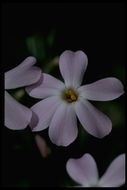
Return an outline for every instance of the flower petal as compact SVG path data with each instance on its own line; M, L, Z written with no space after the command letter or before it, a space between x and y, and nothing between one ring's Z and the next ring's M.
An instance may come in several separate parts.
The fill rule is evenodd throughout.
M82 81L84 73L87 67L88 61L88 59L85 53L81 51L73 52L69 50L65 50L60 57L59 64L60 70L63 77L65 81L66 87L75 87L75 88L79 87Z
M98 181L98 172L96 163L92 156L89 154L84 154L81 158L77 159L70 159L67 161L66 168L68 173L73 180L80 184L84 187L91 187L92 185L96 185Z
M111 77L109 78L102 79L90 84L82 86L78 89L78 91L80 94L80 96L82 96L86 99L100 101L106 101L115 99L122 95L124 93L123 86L121 82L121 81L116 78Z
M34 125L33 127L33 123L31 121L30 126L33 130L34 131L40 131L46 129L49 125L53 115L57 108L61 102L57 96L53 96L48 98L47 98L37 103L31 108L34 113L38 118L38 122L35 127Z
M31 110L26 107L18 102L11 96L10 96L8 92L5 91L5 126L10 129L18 130L26 128L30 121L32 116L32 114Z
M81 123L87 132L94 136L98 138L102 138L110 133L112 128L112 124L109 118L104 114L94 107L91 103L86 100L80 98L80 100L76 103L75 104L75 110L78 117Z
M109 166L105 173L101 178L99 182L99 186L102 187L117 187L122 186L125 182L125 154L123 154L119 155L117 158L116 157L113 161Z
M44 138L37 134L35 136L35 141L37 146L39 150L41 155L42 155L42 157L46 158L51 152L51 150L48 146Z
M26 87L26 90L29 95L36 98L46 98L50 96L60 94L60 90L64 89L65 87L64 83L63 83L59 80L52 76L48 74L43 73L43 76L42 74L41 78L36 84Z
M74 111L73 106L63 102L57 109L51 121L49 128L49 136L52 142L57 145L60 146L67 146L73 142L76 138L78 133L77 127L77 123L76 116Z
M12 89L21 87L29 85L34 83L38 81L41 75L41 71L38 67L32 66L36 63L36 59L33 57L27 57L21 64L9 71L5 73L5 89Z
M33 131L33 129L38 123L39 119L37 115L32 111L32 110L31 108L32 113L32 117L30 122L29 125L32 131Z

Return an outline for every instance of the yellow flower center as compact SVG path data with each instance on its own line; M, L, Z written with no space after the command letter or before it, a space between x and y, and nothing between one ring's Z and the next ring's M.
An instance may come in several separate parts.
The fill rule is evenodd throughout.
M70 103L77 101L78 97L78 94L72 89L67 89L67 87L64 91L63 95L63 99Z

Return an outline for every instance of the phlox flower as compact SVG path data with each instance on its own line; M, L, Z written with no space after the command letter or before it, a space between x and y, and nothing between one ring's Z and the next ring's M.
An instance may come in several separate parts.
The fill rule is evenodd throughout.
M24 129L29 123L32 117L32 113L31 109L28 108L23 105L14 99L6 90L13 89L25 86L30 85L36 82L40 79L41 75L41 71L38 67L34 66L32 66L36 63L36 59L34 57L30 56L31 57L27 57L21 64L5 73L5 115L5 126L10 129L18 129L16 130Z
M49 136L52 142L57 145L67 146L75 140L78 134L77 121L76 115L80 122L86 131L92 135L98 138L102 138L110 133L112 128L112 124L109 118L104 114L94 107L88 100L103 101L113 100L123 94L123 86L121 82L117 79L112 77L103 79L87 85L80 86L85 72L88 64L88 59L85 53L81 51L74 52L67 50L63 52L59 59L59 65L60 71L64 80L64 83L61 81L48 74L44 73L41 81L39 81L37 85L32 85L26 88L27 93L31 96L35 98L44 99L32 106L32 110L38 118L38 122L34 127L34 118L30 125L33 131L40 131L45 129L49 126Z
M108 167L106 171L101 178L99 178L98 169L96 163L94 159L90 154L86 153L81 158L77 159L72 159L72 158L67 161L66 168L67 172L72 179L79 184L80 184L80 187L119 187L125 184L125 154L122 154L115 158Z

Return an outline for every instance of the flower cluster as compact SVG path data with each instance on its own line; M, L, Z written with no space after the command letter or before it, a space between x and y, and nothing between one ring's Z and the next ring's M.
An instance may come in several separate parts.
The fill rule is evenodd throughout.
M92 83L91 84L81 85L88 63L88 59L85 53L81 51L73 52L68 50L63 52L59 59L59 66L61 74L65 82L63 82L48 74L42 73L40 69L34 65L37 60L33 57L28 57L17 67L5 73L5 126L11 129L17 130L26 128L28 124L33 132L41 131L49 127L48 133L52 143L56 144L58 146L68 146L77 138L78 132L77 117L83 127L89 134L94 136L97 138L103 138L111 132L112 128L112 123L108 116L107 116L92 105L90 101L106 101L113 100L121 96L124 92L122 83L117 78L111 77L105 78ZM124 184L125 180L125 155L123 154L117 157L111 164L101 179L98 179L98 173L96 164L92 156L86 153L81 159L71 159L68 161L66 166L68 174L78 183L85 187L97 186L98 187L115 187ZM20 87L25 87L27 93L32 97L43 100L38 102L30 108L28 108L17 101L6 91L9 89L14 89ZM36 141L42 154L45 155L41 147L46 145L37 135Z

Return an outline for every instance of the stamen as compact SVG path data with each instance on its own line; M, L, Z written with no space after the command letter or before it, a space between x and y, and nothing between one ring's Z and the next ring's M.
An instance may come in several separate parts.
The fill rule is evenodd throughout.
M78 94L72 89L65 89L63 93L63 97L67 102L71 103L77 101L78 97Z
M76 99L78 98L74 95L71 95L71 99L74 101L78 100Z

